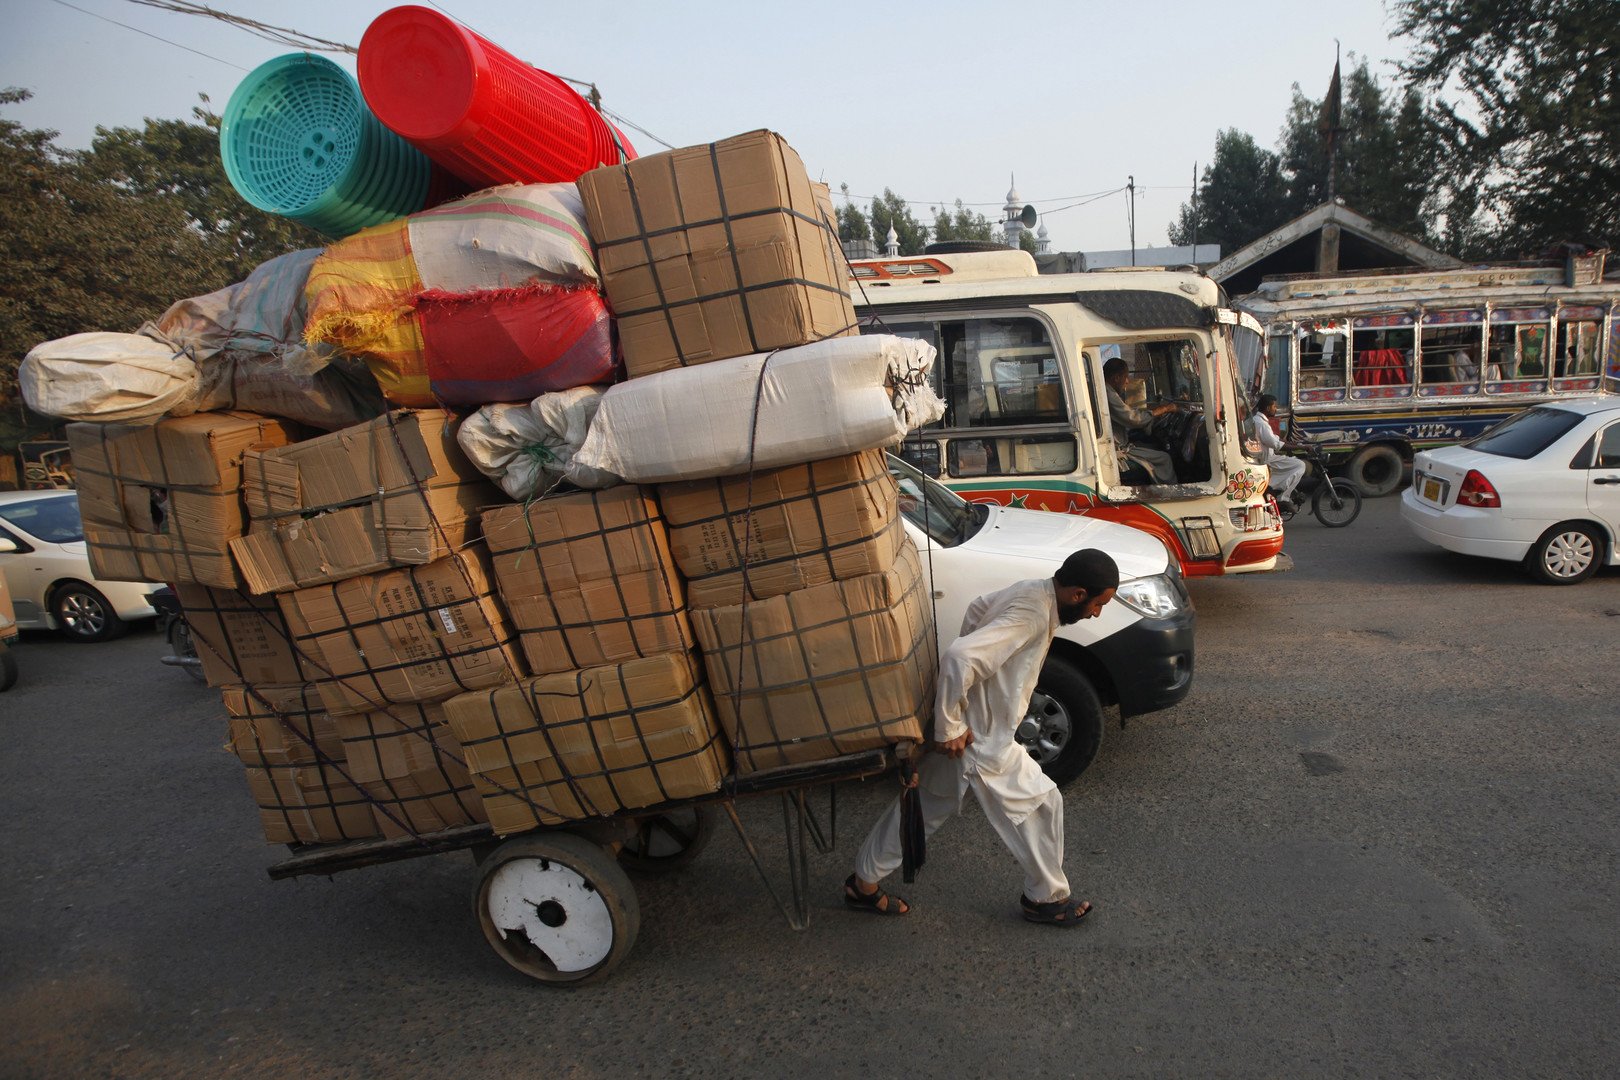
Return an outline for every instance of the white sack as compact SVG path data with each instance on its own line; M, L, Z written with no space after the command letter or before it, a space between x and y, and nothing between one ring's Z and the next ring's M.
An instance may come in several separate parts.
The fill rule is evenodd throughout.
M600 387L588 386L542 395L528 404L497 404L484 406L463 421L457 433L458 444L476 467L495 482L514 500L524 501L543 493L560 479L582 488L605 488L619 482L616 476L577 464L575 455L586 436L604 393Z
M606 393L576 462L640 483L735 475L899 444L909 431L942 418L945 407L927 380L936 352L927 342L885 335L836 338L769 354L759 354L658 373L613 386ZM749 451L751 432L758 432L751 460ZM753 422L757 389L759 421Z
M197 366L184 351L142 335L102 332L75 334L37 345L24 358L17 374L24 402L36 412L72 421L119 422L154 422L166 415L187 415L196 410L199 385Z

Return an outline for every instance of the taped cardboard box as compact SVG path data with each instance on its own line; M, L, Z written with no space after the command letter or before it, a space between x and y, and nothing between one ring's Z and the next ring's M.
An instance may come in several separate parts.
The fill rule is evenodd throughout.
M801 159L778 134L760 130L710 144L666 152L586 173L578 181L607 294L614 311L627 371L631 377L855 333L847 268L826 186L811 183Z
M695 656L687 653L669 653L573 672L546 675L486 693L462 695L445 703L450 721L463 746L494 831L502 835L566 821L580 820L710 794L718 790L727 772L727 757Z
M282 607L297 646L318 660L327 674L319 683L323 698L333 715L383 710L395 704L442 701L457 694L510 682L523 672L505 617L495 600L492 577L482 544L427 565L386 571L283 594Z
M480 474L454 442L454 415L441 410L405 410L292 446L248 453L244 495L253 524L248 534L231 544L241 570L254 593L280 592L325 583L391 567L428 564L477 537L477 508L503 499L499 491Z
M308 433L295 424L250 413L199 413L154 424L108 424L74 423L67 426L88 553L95 576L105 580L186 582L231 589L240 583L229 552L229 542L243 533L247 521L241 498L244 456L251 446L285 446Z
M888 570L906 537L898 511L898 489L883 451L869 451L745 476L658 485L658 500L667 520L673 557L687 584L688 603L695 608L738 605L745 599L760 600L830 582ZM746 550L747 574L742 572Z
M323 843L374 838L380 833L368 799L345 775L343 745L316 689L308 684L281 687L227 688L222 695L230 718L231 738L228 748L244 763L247 782L268 843Z
M318 666L299 657L286 622L275 597L254 597L239 589L220 589L182 583L174 587L209 686L311 683L320 676Z
M695 647L680 580L671 556L667 534L655 500L647 489L625 485L602 491L550 497L528 504L503 506L484 512L483 527L500 594L534 675L575 670L666 652L686 652Z
M467 771L460 746L440 704L393 705L386 711L339 716L335 721L351 779L374 800L373 813L380 832L386 837L432 832L486 821L481 800Z
M907 539L890 571L826 584L742 606L694 610L691 615L700 641L719 719L729 739L739 774L855 753L904 740L921 740L923 721L932 715L936 662L932 608L927 598L916 547Z

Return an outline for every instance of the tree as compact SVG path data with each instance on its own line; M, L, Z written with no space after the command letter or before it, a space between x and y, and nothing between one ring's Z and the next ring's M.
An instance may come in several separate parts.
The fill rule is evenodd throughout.
M1620 160L1614 149L1620 123L1620 23L1612 0L1399 0L1394 5L1396 34L1411 38L1415 46L1402 71L1413 87L1461 95L1456 103L1437 96L1428 114L1442 142L1444 167L1437 175L1438 205L1446 218L1446 230L1468 242L1461 254L1531 253L1559 241L1582 240L1607 246L1620 241Z
M872 241L871 224L867 216L850 198L848 183L840 185L840 190L846 201L836 210L840 241Z
M982 213L967 209L960 198L954 202L954 208L934 207L934 222L932 239L936 241L988 241L993 239L993 225Z
M1217 133L1214 159L1203 171L1196 201L1183 204L1178 219L1169 226L1170 243L1183 246L1196 242L1220 244L1225 251L1234 251L1289 220L1292 215L1277 153L1260 148L1251 135L1232 128Z
M885 248L888 230L892 227L898 236L900 254L913 255L921 254L928 240L927 228L917 221L906 201L885 186L883 193L872 201L870 215L873 239L880 249Z

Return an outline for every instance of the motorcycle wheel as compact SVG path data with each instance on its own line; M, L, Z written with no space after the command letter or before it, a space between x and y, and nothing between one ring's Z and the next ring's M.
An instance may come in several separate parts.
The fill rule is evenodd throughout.
M1312 512L1323 526L1331 528L1345 527L1356 519L1362 508L1362 496L1357 486L1344 478L1330 478L1314 493L1312 501Z

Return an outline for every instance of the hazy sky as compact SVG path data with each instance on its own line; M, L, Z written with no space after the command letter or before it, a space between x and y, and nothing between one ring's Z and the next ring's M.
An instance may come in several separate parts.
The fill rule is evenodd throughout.
M868 198L887 186L913 202L919 219L928 217L928 203L961 199L997 220L1013 173L1021 197L1041 210L1058 251L1127 247L1126 198L1121 193L1070 207L1136 177L1138 245L1159 244L1189 190L1194 162L1208 163L1217 129L1236 126L1273 147L1296 81L1313 98L1327 90L1337 37L1346 52L1367 56L1386 83L1405 44L1389 40L1383 0L1345 0L1318 8L1292 0L978 3L973 2L804 4L715 0L551 4L510 0L447 0L442 9L529 62L562 76L596 81L606 106L675 146L701 143L764 126L779 132L799 151L814 177ZM0 84L30 88L36 98L0 114L29 126L57 129L61 146L87 147L97 126L139 126L144 117L186 117L202 92L220 112L247 69L291 50L214 20L113 0L0 0L7 32L0 39ZM374 14L395 5L374 0L209 0L214 8L356 46ZM632 129L626 132L643 154L663 147ZM332 56L353 72L353 57Z

